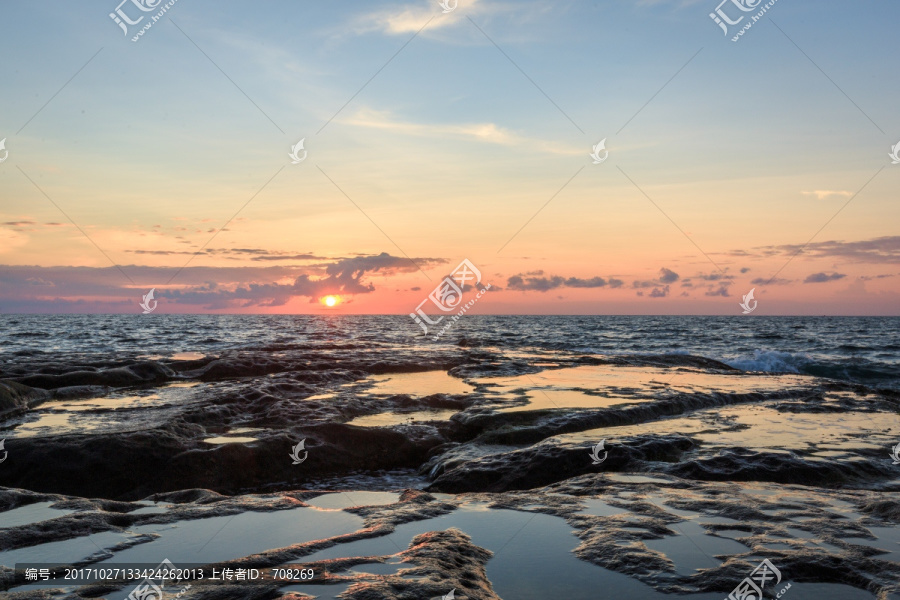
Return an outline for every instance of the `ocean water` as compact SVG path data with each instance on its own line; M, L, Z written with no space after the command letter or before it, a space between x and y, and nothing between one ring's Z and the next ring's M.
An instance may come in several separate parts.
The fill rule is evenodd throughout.
M649 355L686 354L714 359L743 370L808 374L885 388L900 389L900 317L708 317L686 316L465 316L437 341L425 336L409 316L177 315L145 315L0 315L0 377L5 366L17 365L26 369L29 361L81 362L130 360L139 357L171 357L183 353L213 354L238 350L273 353L299 351L338 353L349 358L356 352L383 352L395 359L415 361L465 348L489 348L511 356L520 351L552 354Z
M90 390L56 398L0 422L0 438L6 438L9 459L0 470L0 501L16 507L0 515L21 531L36 524L54 536L0 553L0 564L37 560L76 562L90 556L110 562L219 561L347 533L363 526L361 515L340 510L359 501L384 506L399 499L398 489L432 486L440 501L456 503L455 511L432 515L415 499L397 506L407 517L388 535L336 543L302 560L396 554L421 533L457 527L495 554L485 567L499 596L524 600L562 593L572 599L597 597L597 587L623 598L661 598L673 578L720 567L724 556L745 556L751 548L731 538L757 533L780 567L783 551L805 551L806 573L859 560L859 554L834 542L871 532L862 542L881 549L880 561L896 560L896 527L858 512L862 506L888 505L900 488L889 451L897 444L898 416L886 393L858 403L867 391L820 386L804 374L900 392L900 318L750 317L466 316L436 342L407 316L150 315L0 315L0 378L34 379L58 390L51 376L69 372L71 381L102 381L102 371L144 360L168 363L179 375L132 389ZM126 532L107 531L71 538L67 513L43 503L23 508L17 487L83 498L141 499ZM791 596L832 600L875 599L873 593L846 585L875 580L886 590L885 564L869 557L842 581L792 581ZM654 564L649 552L662 552L676 565L673 573L632 572L604 559L590 561L574 552L583 543L592 553L609 550L607 535L638 564ZM206 487L244 500L239 514L205 502L146 502L150 493ZM312 498L310 506L278 511L258 510L282 488L347 492ZM749 372L789 373L781 377L736 377L700 367L685 355L709 358ZM591 447L609 438L611 461L585 473ZM503 482L494 507L446 492L479 492ZM682 360L635 360L629 368L578 357L678 357ZM285 587L329 598L348 588L343 584ZM308 436L309 461L294 468L288 449ZM714 537L700 523L744 524L735 535ZM106 505L83 499L78 509L107 518ZM397 568L393 562L355 567L349 575ZM645 459L641 447L650 439L667 460ZM571 518L568 512L619 517L596 523ZM460 405L432 404L434 393L453 394ZM645 512L648 501L674 516L669 521ZM126 544L136 533L160 535L139 545ZM557 408L556 414L523 418L523 411ZM155 521L156 515L183 509L178 520ZM727 594L708 592L679 597L713 600ZM125 600L127 588L104 595L107 600ZM138 477L96 477L116 471ZM669 535L643 535L670 527ZM361 462L356 448L371 449Z

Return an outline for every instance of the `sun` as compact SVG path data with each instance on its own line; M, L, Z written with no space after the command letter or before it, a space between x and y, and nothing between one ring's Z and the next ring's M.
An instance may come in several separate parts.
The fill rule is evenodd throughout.
M322 303L329 307L334 307L341 302L339 296L330 295L322 298Z

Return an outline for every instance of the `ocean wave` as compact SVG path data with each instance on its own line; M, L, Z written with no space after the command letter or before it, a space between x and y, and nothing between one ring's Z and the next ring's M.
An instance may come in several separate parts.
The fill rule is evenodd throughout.
M750 371L776 373L795 373L872 385L880 385L900 379L896 366L857 358L844 361L832 361L816 358L807 354L768 350L755 350L753 358L721 359L728 365L744 371Z
M728 365L744 371L757 371L779 373L802 373L801 368L811 362L809 355L777 351L767 351L755 350L753 358L722 360Z

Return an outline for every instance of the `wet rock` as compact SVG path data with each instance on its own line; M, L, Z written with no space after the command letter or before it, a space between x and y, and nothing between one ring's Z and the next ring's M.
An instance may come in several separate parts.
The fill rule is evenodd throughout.
M493 553L471 543L471 537L453 527L444 531L433 531L416 536L412 541L408 550L399 555L406 561L417 567L408 573L422 580L412 581L396 576L386 576L382 582L360 583L350 588L344 595L349 600L416 600L443 596L455 589L455 597L460 600L502 600L494 593L484 567Z
M50 395L46 390L38 389L13 381L0 381L0 418L8 417L25 411L49 399Z
M85 435L63 435L44 438L20 438L16 440L16 460L5 463L1 481L6 485L42 492L130 500L146 497L152 494L200 487L230 493L240 490L276 485L283 487L295 486L327 476L359 470L372 471L399 467L416 468L424 462L430 449L447 441L434 427L416 427L417 433L380 428L359 428L327 423L311 426L290 435L284 432L268 433L254 443L213 445L202 443L189 427L173 423L161 428L99 436ZM308 457L301 465L293 465L290 456L291 448L305 437Z
M743 448L734 448L720 451L714 456L689 460L675 465L667 465L663 471L682 478L713 481L763 481L800 484L814 486L834 486L854 482L861 483L891 476L887 468L878 468L877 463L849 464L839 461L808 461L792 454L758 452Z
M646 461L674 461L695 445L690 438L677 435L664 436L625 440L607 447L608 457L599 467L593 464L588 447L576 448L551 441L524 449L482 456L459 463L459 453L454 454L453 467L441 472L440 462L436 461L438 476L427 489L453 493L480 491L499 492L503 491L531 489L602 469L608 471L631 469Z
M52 396L54 400L73 400L83 398L101 397L109 394L112 389L107 386L91 385L80 385L76 386L61 387L52 390Z
M84 386L93 385L98 386L121 387L165 382L177 376L174 371L161 363L149 361L144 361L130 365L100 370L92 370L72 371L61 374L37 374L18 378L14 380L25 385L47 390L72 386Z
M861 512L865 513L890 522L900 524L900 501L892 499L886 499L866 504L860 508Z

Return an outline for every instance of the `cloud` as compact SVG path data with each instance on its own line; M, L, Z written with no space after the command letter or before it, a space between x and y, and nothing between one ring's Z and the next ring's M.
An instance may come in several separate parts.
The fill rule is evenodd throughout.
M866 281L895 277L897 275L891 274L879 274L881 275L870 276L862 275L857 278L864 281Z
M340 123L361 127L378 129L401 134L435 138L444 141L451 139L474 141L569 156L583 155L583 149L565 145L559 145L544 139L533 139L504 128L492 122L455 124L403 122L397 119L388 111L384 111L364 108L351 115L340 119Z
M696 275L695 277L705 281L713 281L713 282L729 280L733 280L735 276L727 274L718 272L708 274L702 273Z
M389 273L396 272L412 272L449 262L445 259L423 258L414 260L403 257L392 256L386 253L382 253L378 255L362 256L343 259L326 266L325 271L332 283L338 284L342 293L367 293L374 290L374 286L370 284L366 285L361 284L360 280L369 271L375 272L382 271Z
M416 263L424 269L447 263L447 259L425 258L411 259L382 253L338 259L332 262L303 266L193 267L183 268L122 265L122 270L141 287L137 289L114 267L59 267L3 266L0 270L0 301L6 307L29 312L38 300L45 309L66 310L66 306L81 306L98 310L129 310L142 293L155 286L157 298L166 302L198 308L218 309L283 306L296 297L306 297L313 301L326 294L366 294L375 291L375 285L366 279L373 273L417 272Z
M37 224L35 221L8 221L6 222L0 223L0 225L14 228L29 227Z
M540 277L530 277L520 274L509 277L507 281L507 289L518 291L534 291L545 292L562 287L577 288L595 288L606 287L619 288L623 283L620 279L605 279L601 277L594 277L587 279L573 277L565 278L560 276Z
M413 8L390 7L380 9L360 16L349 26L357 33L362 33L374 31L381 31L388 34L416 33L427 23L430 30L449 27L463 21L462 11L453 11L449 13L438 13L435 17L435 6L431 4ZM465 9L468 14L486 13L486 7L477 0L465 0L466 4ZM450 0L452 6L454 0Z
M823 272L819 273L811 274L804 281L804 283L821 283L843 279L847 275L838 273L827 274Z
M662 298L668 296L671 288L667 285L662 288L655 288L650 292L649 297L654 298Z
M852 197L852 193L848 191L840 190L842 191L830 190L817 190L813 191L802 191L801 193L804 195L815 195L819 201L830 196Z
M660 268L660 281L664 283L674 283L679 279L679 275L673 271L669 269L665 268Z
M735 250L727 253L732 256L748 256L767 257L783 255L792 256L802 250L802 254L809 257L838 258L848 262L873 264L900 263L900 236L885 236L864 240L849 242L833 240L806 244L791 244L754 247L754 252L750 253L745 250Z
M634 280L631 286L636 289L647 288L655 288L667 284L674 283L680 279L680 275L667 268L664 267L660 269L658 278L654 280Z
M728 297L730 296L727 285L721 285L716 289L711 288L705 292L705 296L709 296L712 297L717 296Z
M770 279L760 278L756 278L751 281L751 284L758 285L787 285L793 283L793 280L780 278Z

